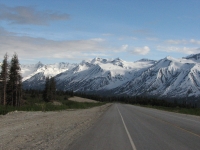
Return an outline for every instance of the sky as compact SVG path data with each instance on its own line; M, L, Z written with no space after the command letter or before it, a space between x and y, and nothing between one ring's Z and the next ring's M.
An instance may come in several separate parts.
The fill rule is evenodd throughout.
M200 53L200 0L27 0L0 0L0 61L2 61L4 54L8 53L10 59L14 53L17 53L21 64L32 64L40 61L47 64L52 63L63 62L78 63L86 59L92 59L96 57L111 59L118 58L127 61L136 61L145 58L154 60L158 60L168 56L179 58L192 54Z

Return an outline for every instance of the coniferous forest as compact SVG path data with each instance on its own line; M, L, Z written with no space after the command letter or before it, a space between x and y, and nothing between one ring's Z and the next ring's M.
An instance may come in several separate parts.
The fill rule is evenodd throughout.
M24 111L45 111L62 110L74 108L78 109L83 108L85 108L103 105L105 103L84 103L76 102L68 100L69 97L73 97L75 92L71 91L60 91L56 90L56 82L54 78L55 77L47 77L45 81L45 88L42 90L33 89L29 89L23 90L22 81L21 70L18 56L16 53L12 56L11 61L8 61L8 56L6 53L5 55L1 65L0 78L0 115L5 114L11 111L17 111L15 110Z
M56 88L56 81L54 77L46 77L45 81L45 85L43 90L29 89L23 90L22 83L22 79L20 65L16 52L12 57L10 63L8 60L8 56L6 53L1 65L0 78L0 114L5 114L10 111L17 110L15 109L21 110L30 111L40 110L44 111L53 110L61 110L69 108L85 108L93 106L100 105L107 103L117 102L130 104L143 106L160 108L168 110L171 109L177 111L177 109L183 108L190 109L189 114L191 110L196 112L192 113L194 114L200 115L199 109L193 109L197 107L197 106L191 103L187 103L186 101L179 103L175 100L170 102L165 100L155 98L138 96L112 96L110 95L104 96L96 94L90 94L82 92L64 91L58 91ZM68 101L68 97L78 96L81 97L95 100L101 102L98 104L90 104L88 103L84 104L80 104L77 102ZM54 101L59 102L58 106L53 105Z
M9 61L8 63L8 56L9 55L5 54L1 68L0 77L0 93L1 95L0 100L1 105L5 105L4 106L8 105L15 106L19 106L21 105L22 97L22 77L20 73L21 70L17 54L15 53L12 58L10 63Z

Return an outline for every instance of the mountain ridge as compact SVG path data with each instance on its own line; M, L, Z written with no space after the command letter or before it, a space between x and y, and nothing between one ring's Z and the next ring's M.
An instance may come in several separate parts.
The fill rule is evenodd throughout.
M46 65L42 66L35 72L28 77L23 83L25 89L32 88L37 88L42 89L45 81L45 77L50 75L54 76L57 82L57 89L62 90L72 90L76 92L103 92L116 95L129 95L127 96L143 95L159 97L166 98L189 98L193 97L195 98L200 97L200 61L197 59L200 54L195 54L186 57L180 58L175 58L168 56L164 58L157 61L147 59L143 59L133 62L127 62L119 58L113 59L95 58L91 60L84 60L80 63L72 66L66 64L65 67L59 70L58 64L56 70L52 75L50 71L53 71L52 67L57 65Z

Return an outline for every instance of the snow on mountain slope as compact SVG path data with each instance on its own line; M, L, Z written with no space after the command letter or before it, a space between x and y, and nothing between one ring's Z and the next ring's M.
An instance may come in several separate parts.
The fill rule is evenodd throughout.
M21 73L24 81L25 80L28 78L29 74L30 75L37 71L38 69L44 66L45 65L40 62L39 62L35 64L23 65L19 66L21 67Z
M185 59L193 61L196 63L200 63L200 53L198 54L193 54L186 57L183 57L183 59Z
M46 77L54 77L54 76L63 72L67 70L69 70L75 67L77 65L75 64L64 63L64 62L52 64L44 65L40 62L34 65L21 65L21 69L23 78L23 86L25 89L28 88L39 88L39 89L43 88L44 82Z
M88 61L83 61L78 65L77 65L66 71L62 71L60 74L55 71L52 71L53 66L49 66L49 69L44 70L46 66L44 66L40 68L36 71L23 79L24 83L23 84L25 88L34 88L43 87L45 76L50 76L52 72L58 75L55 76L55 77L57 81L57 85L58 89L64 90L85 91L91 91L95 90L96 91L106 89L111 89L116 87L132 79L132 77L133 73L148 67L154 64L155 62L156 61L139 60L141 61L133 62L127 62L122 60L118 58L116 59L110 60L99 58L95 58L95 59Z
M89 92L106 92L110 94L121 95L145 95L168 98L188 98L200 97L200 54L195 54L183 58L177 59L169 56L163 59L156 61L146 59L142 59L138 61L134 62L127 62L120 59L119 58L110 60L108 59L96 58L92 60L84 61L77 65L71 66L60 67L53 65L44 65L40 67L35 71L24 78L23 84L25 88L42 88L44 84L44 80L46 76L55 76L57 83L57 88L63 90L69 90Z
M151 66L153 62L134 62L136 63L128 62L124 61L118 58L113 60L109 60L100 58L96 58L91 61L84 61L81 63L75 68L69 71L67 71L61 74L56 76L56 78L59 89L65 90L84 91L92 91L107 90L112 89L132 79L132 75L134 71L138 71L140 69Z
M173 98L190 97L196 97L200 96L200 63L194 62L194 60L184 58L182 59L176 59L171 57L167 57L163 59L162 59L152 66L140 74L136 77L135 77L130 81L119 87L113 90L115 94L139 95L145 95L156 96Z

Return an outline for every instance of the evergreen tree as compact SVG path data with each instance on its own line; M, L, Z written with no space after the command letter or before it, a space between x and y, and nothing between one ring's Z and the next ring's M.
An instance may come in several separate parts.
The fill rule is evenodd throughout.
M1 88L2 102L0 102L4 105L6 105L7 93L6 94L7 90L6 92L7 88L8 76L8 57L7 52L4 57L4 59L1 67L0 78L1 84Z
M53 77L51 78L47 77L45 83L45 85L43 93L43 99L45 102L49 102L56 99L55 95L56 97L56 83L54 78Z
M49 102L50 101L49 97L50 99L49 95L50 91L50 81L49 77L46 77L45 85L43 93L43 99L45 102Z
M22 78L20 73L21 69L19 63L18 57L16 53L13 56L12 61L11 59L11 64L9 74L8 88L7 90L9 97L8 96L8 101L7 101L10 105L15 106L20 106L21 102L22 92Z
M53 76L50 80L50 100L54 100L56 99L55 95L56 97L56 84L55 79Z

